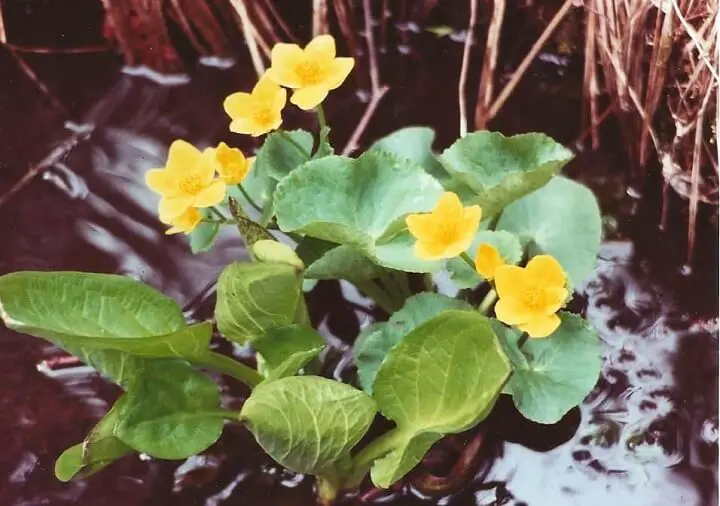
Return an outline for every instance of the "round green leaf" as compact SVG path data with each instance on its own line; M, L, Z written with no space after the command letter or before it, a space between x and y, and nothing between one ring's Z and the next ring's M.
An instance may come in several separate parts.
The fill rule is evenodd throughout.
M117 412L117 423L114 429L114 435L135 450L161 459L184 459L203 451L217 441L221 433L224 421L217 413L220 407L220 396L217 385L208 377L192 368L185 362L174 360L154 360L145 362L136 379L131 383L126 394L116 402L113 410Z
M476 255L477 250L480 244L491 244L496 248L503 259L508 264L517 264L522 258L523 249L517 236L506 231L498 230L499 231L483 230L478 232L468 251L469 256L474 260ZM462 259L455 258L448 261L447 268L451 279L459 289L469 288L473 288L484 281L482 277Z
M582 185L565 178L557 177L544 187L521 199L506 208L501 215L496 228L509 231L519 236L526 245L528 253L531 257L541 254L550 254L562 265L574 286L579 286L592 271L598 253L601 237L601 217L596 199L590 190Z
M444 435L465 431L481 421L491 410L510 372L510 365L487 318L474 311L449 310L441 313L416 328L388 353L377 374L373 387L373 397L383 415L394 421L403 437L399 445L372 466L371 477L376 485L386 487L398 480L416 465L429 445Z
M427 292L415 295L407 299L403 307L391 316L388 322L384 323L373 324L365 329L358 338L353 350L358 373L358 379L364 391L372 396L372 386L382 362L389 351L408 334L417 327L445 310L454 309L460 310L464 309L472 310L472 306L466 302L439 294Z
M295 472L318 475L323 474L333 465L347 459L351 450L364 436L375 416L376 410L374 401L362 392L340 382L313 376L294 376L259 384L245 403L241 412L241 420L246 423L263 449L280 464Z
M309 325L295 324L267 330L262 336L253 342L253 346L263 358L266 375L266 381L270 381L294 374L308 363L321 352L325 345L323 338Z
M217 290L217 299L215 314L218 329L226 338L243 344L260 336L268 329L293 324L301 297L301 278L298 269L286 263L242 263L236 262L225 268L219 278Z
M298 231L316 238L353 247L382 266L416 272L428 272L438 270L440 263L421 260L415 257L412 250L415 241L405 227L404 217L410 213L431 211L442 193L442 187L436 180L410 161L402 160L381 152L368 152L355 160L338 156L330 156L311 161L294 171L279 183L275 195L275 208L279 227L284 231Z
M537 423L550 424L558 422L569 410L581 403L594 387L600 374L602 361L600 343L596 333L591 329L583 318L566 312L560 312L561 325L551 336L541 339L528 339L522 347L518 349L518 341L522 333L516 329L506 327L494 320L493 326L500 337L511 361L514 369L504 391L512 396L515 406L527 418Z
M464 182L475 194L468 203L480 205L486 218L498 213L507 205L517 199L545 185L573 156L572 152L544 134L530 133L507 137L497 132L479 131L467 135L458 140L449 148L444 151L440 159L445 168Z

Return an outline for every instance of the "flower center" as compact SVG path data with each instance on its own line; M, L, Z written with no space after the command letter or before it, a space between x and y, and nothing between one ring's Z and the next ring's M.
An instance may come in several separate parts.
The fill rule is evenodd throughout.
M437 231L436 240L442 243L448 244L454 242L457 236L457 226L453 223L444 223L439 226Z
M322 81L322 73L320 65L316 61L307 60L298 64L295 69L298 76L305 86L315 85Z
M267 106L257 106L253 111L253 118L258 124L262 125L266 125L272 122L273 114L271 108Z
M188 173L190 174L183 175L177 184L179 189L184 193L190 195L195 195L201 191L204 185L202 179L198 173Z
M542 308L545 304L545 297L543 289L539 286L530 286L525 288L523 292L523 299L526 305L534 309L538 309Z

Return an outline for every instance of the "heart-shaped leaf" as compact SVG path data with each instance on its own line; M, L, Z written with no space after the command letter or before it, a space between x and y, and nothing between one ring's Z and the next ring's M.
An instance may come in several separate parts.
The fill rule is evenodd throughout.
M551 336L541 339L528 339L520 349L518 343L522 333L516 329L506 327L499 322L493 320L493 326L501 340L513 367L513 373L505 387L504 391L512 396L515 406L527 418L538 423L549 424L556 423L571 409L581 403L594 387L600 374L602 361L600 343L597 335L580 316L564 312L560 312L561 325Z
M537 133L529 133L508 137L496 132L478 131L461 138L443 152L440 161L447 170L465 183L476 194L467 203L481 205L485 219L498 213L507 205L517 199L545 185L573 156L572 152L545 135Z
M508 206L501 215L496 228L514 233L525 243L529 257L544 254L552 255L562 265L574 286L579 286L592 271L598 253L601 237L601 217L596 198L589 189L568 179L559 177L554 179L544 187Z
M73 479L87 477L101 470L126 455L130 454L133 450L113 434L118 420L116 410L111 409L107 414L91 431L83 442L69 448L62 453L55 463L55 475L61 482L67 482Z
M311 161L294 171L279 183L275 195L275 208L279 227L286 232L301 232L319 239L349 246L385 267L414 272L430 272L439 269L441 263L422 260L415 257L412 250L415 240L405 228L404 217L410 213L431 211L442 193L442 187L437 181L412 162L402 160L381 152L367 152L356 160L338 156L330 156ZM411 193L406 188L414 188Z
M308 363L321 352L325 345L323 338L312 328L307 325L296 324L270 329L253 342L253 346L263 358L264 362L266 381L270 381L294 374Z
M491 410L510 372L510 365L487 318L474 311L449 310L441 313L416 328L390 351L381 365L373 385L373 396L381 412L396 423L400 443L385 456L374 463L371 472L372 482L381 487L387 487L398 480L414 467L431 444L446 434L463 432L480 422Z
M311 134L303 130L277 131L269 134L257 154L253 169L264 171L276 180L280 180L310 159L314 141Z
M218 415L220 396L217 385L208 377L192 368L185 362L174 360L154 360L145 362L129 386L125 395L117 401L113 409L116 413L117 423L114 429L114 435L135 450L161 459L184 459L203 451L216 442L222 432L223 418Z
M421 293L408 298L402 308L391 316L388 322L374 324L364 329L355 344L353 350L358 373L358 378L364 391L372 396L372 386L381 364L388 352L408 334L417 327L444 311L451 309L464 310L473 310L472 306L466 302L439 294L433 293Z
M241 414L241 420L246 423L263 449L280 464L295 472L318 475L324 475L331 466L347 459L351 450L365 434L374 418L376 411L375 402L362 392L346 384L315 376L294 376L263 383L256 387L244 405Z
M261 336L269 329L288 325L294 322L301 297L301 277L297 268L287 263L242 263L236 262L225 268L219 278L217 290L217 300L215 313L218 329L226 338L243 344Z
M506 231L498 230L500 231L483 230L478 232L469 249L468 253L472 259L475 259L478 247L482 244L491 244L496 248L506 264L517 264L522 258L523 250L520 242L515 235ZM459 289L473 288L484 281L482 277L462 259L455 258L448 261L447 268L451 279Z

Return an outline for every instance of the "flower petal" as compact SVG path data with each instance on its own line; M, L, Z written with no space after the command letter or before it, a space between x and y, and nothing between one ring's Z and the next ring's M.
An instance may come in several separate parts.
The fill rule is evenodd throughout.
M547 303L546 307L542 309L547 313L554 313L564 306L568 293L567 289L563 287L549 287L544 290Z
M341 86L353 68L355 63L353 58L344 57L334 59L329 65L327 78L326 76L324 83L331 91Z
M287 92L284 88L278 88L275 94L272 98L272 104L271 108L279 117L282 110L285 106L287 102Z
M174 172L180 172L194 169L195 165L199 159L201 155L200 151L191 144L181 139L173 141L169 149L168 157L166 166L166 170Z
M247 116L251 110L253 101L252 97L249 93L241 92L237 92L226 97L223 103L223 107L226 113L231 119L235 120L235 119Z
M496 269L495 274L495 281L496 289L500 298L512 297L520 291L525 289L525 271L523 268L513 265L506 265Z
M450 192L444 192L438 201L433 211L433 214L437 215L438 219L445 221L456 221L461 218L463 209L462 204L457 194Z
M260 102L268 103L272 103L275 97L281 89L279 85L267 77L267 75L263 75L255 85L252 91L252 98Z
M271 66L267 71L265 75L271 80L279 85L291 88L297 88L301 85L301 81L295 71L296 66L303 61L305 55L302 49L296 44L278 43L273 46L271 54Z
M335 58L336 52L335 40L332 35L324 34L316 37L305 46L305 55L316 59L329 60Z
M454 258L458 256L469 248L474 238L474 232L470 232L463 235L459 237L451 243L445 243L445 251L442 258Z
M545 285L559 287L564 287L566 282L566 276L561 266L556 259L549 255L539 255L532 258L528 263L526 267L529 275L537 282Z
M509 325L514 325L523 324L533 319L533 313L522 302L515 298L511 297L505 297L507 298L502 298L495 304L495 314L497 319Z
M444 244L434 241L417 241L414 246L413 250L416 257L423 260L434 260L446 258L445 253L446 249Z
M247 117L240 117L232 121L229 127L230 131L235 133L247 135L252 135L256 136L261 134L254 135L258 130L262 130L258 125L256 121Z
M496 248L491 244L487 243L479 244L474 262L476 270L480 275L482 277L489 280L494 278L496 269L497 269L505 264L504 260Z
M464 207L463 212L463 221L465 227L472 230L473 235L477 232L482 216L482 209L476 205L471 205L473 206Z
M146 184L150 189L159 194L165 196L173 196L177 194L176 185L176 176L164 169L151 169L145 173L145 180Z
M405 219L406 224L410 233L416 238L430 237L434 235L437 227L436 222L432 214L426 213L419 214L410 214Z
M202 218L202 214L197 209L189 208L186 212L179 216L174 220L170 229L165 232L168 235L176 234L181 232L189 235L200 222Z
M528 333L529 337L534 338L542 338L550 336L559 326L561 322L560 318L555 314L552 315L536 318L525 324L518 325L518 328L523 331Z
M208 186L199 192L196 196L192 207L203 208L213 206L221 202L225 198L226 190L226 184L221 180L215 180Z
M329 91L327 87L322 85L315 86L312 86L295 90L291 98L291 102L296 105L301 109L306 110L311 110L321 103L326 97Z
M188 197L184 196L182 197L164 198L160 200L158 207L158 212L160 221L166 224L170 224L179 216L186 212L193 205L193 197Z

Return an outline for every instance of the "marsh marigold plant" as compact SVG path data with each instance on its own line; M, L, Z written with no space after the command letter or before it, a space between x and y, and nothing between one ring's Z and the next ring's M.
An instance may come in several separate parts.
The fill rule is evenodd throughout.
M233 93L226 98L223 105L226 113L231 119L230 130L235 133L251 135L257 137L277 129L282 123L282 111L286 104L287 92L267 77L263 76L254 87L250 93L242 92Z

